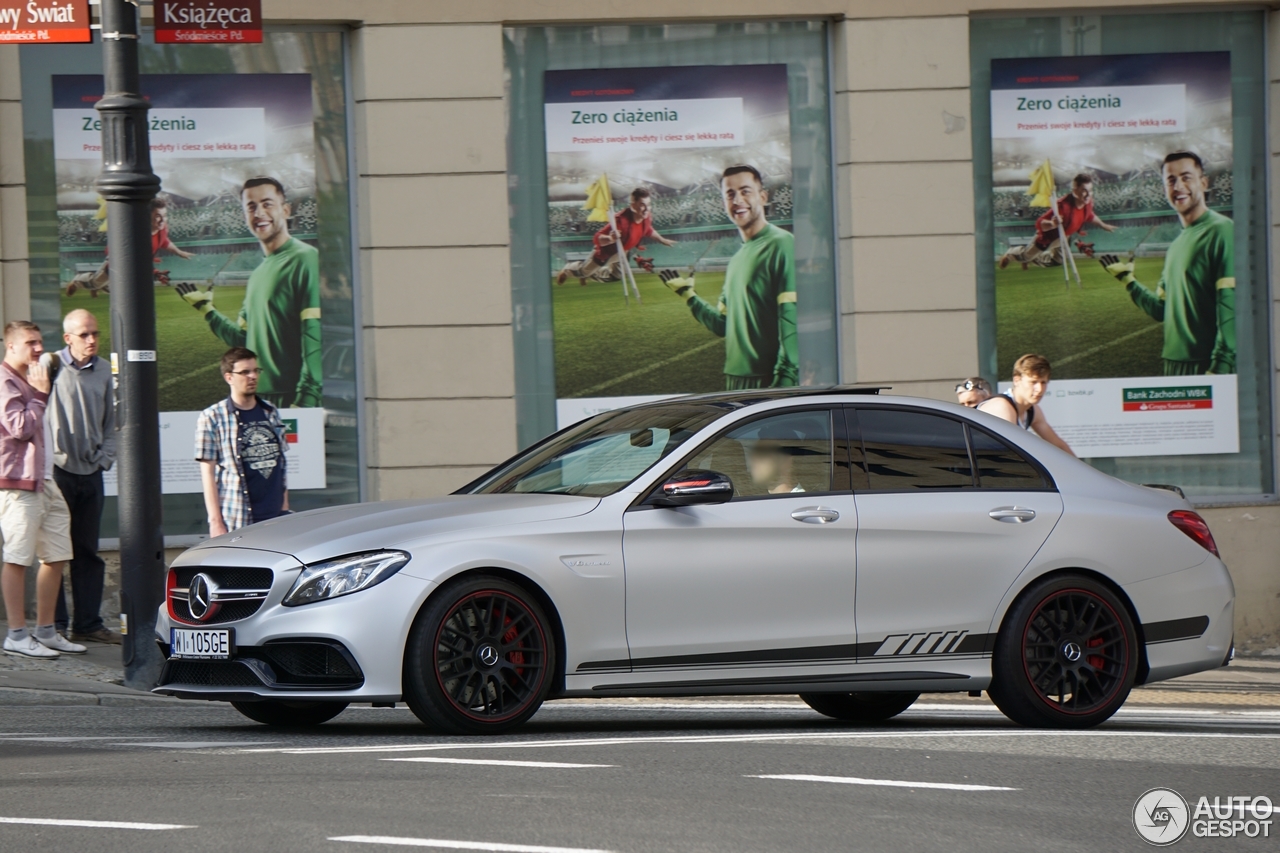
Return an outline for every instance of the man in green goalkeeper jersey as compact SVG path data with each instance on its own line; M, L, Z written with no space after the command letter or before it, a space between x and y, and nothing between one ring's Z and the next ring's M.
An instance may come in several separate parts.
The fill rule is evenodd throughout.
M1164 375L1234 374L1236 370L1234 231L1232 220L1208 208L1204 197L1209 185L1199 156L1191 152L1174 152L1165 157L1162 170L1165 193L1171 207L1178 213L1183 230L1168 248L1160 281L1154 293L1135 279L1133 260L1123 261L1113 254L1100 257L1103 267L1124 284L1133 302L1164 327L1163 351Z
M725 170L720 181L726 213L738 229L744 243L729 261L718 303L713 306L694 292L694 272L684 279L673 269L659 272L662 281L687 302L694 317L716 335L726 339L725 379L728 390L798 385L796 291L793 235L768 222L764 212L769 199L760 174L752 165L736 165Z
M278 408L309 408L322 406L321 308L317 249L289 235L288 220L292 211L280 181L270 177L254 177L245 182L240 193L247 226L261 244L265 258L250 276L238 318L233 321L213 308L213 292L199 290L192 284L178 285L178 294L203 314L214 334L231 347L246 347L256 353L262 372L257 393Z

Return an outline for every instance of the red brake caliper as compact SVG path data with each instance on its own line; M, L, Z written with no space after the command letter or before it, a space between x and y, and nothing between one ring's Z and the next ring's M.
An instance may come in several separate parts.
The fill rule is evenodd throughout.
M1097 670L1102 670L1105 662L1102 656L1096 655L1087 655L1086 659L1090 666ZM1092 648L1098 648L1104 645L1103 637L1094 637L1087 641L1087 647Z
M503 644L508 644L514 641L518 635L518 629L514 624L514 620L509 616L507 616L504 623L505 626L509 626L502 638ZM518 675L523 676L523 671L520 667L525 661L524 653L521 651L513 651L508 654L508 660L517 667L516 671Z

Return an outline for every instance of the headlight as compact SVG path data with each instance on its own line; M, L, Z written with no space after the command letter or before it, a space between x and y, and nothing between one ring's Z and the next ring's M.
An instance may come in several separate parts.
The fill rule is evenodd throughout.
M306 567L282 601L283 606L296 606L334 598L356 592L378 584L394 574L410 561L410 555L400 551L382 551L345 557Z

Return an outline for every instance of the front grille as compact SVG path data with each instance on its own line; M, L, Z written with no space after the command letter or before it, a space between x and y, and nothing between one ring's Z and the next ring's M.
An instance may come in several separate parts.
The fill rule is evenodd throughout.
M324 680L346 682L357 680L362 677L357 667L339 647L324 643L291 643L270 643L261 649L261 656L267 659L281 682Z
M178 621L189 624L212 625L231 623L248 618L259 610L272 586L275 573L270 569L260 568L213 567L183 567L170 570L174 576L170 592L170 603L173 615ZM217 613L203 620L198 620L192 616L186 596L191 583L197 573L203 573L221 590L238 590L251 591L261 596L247 600L236 600L221 602Z
M263 682L245 665L236 661L220 661L172 660L166 662L160 681L161 686L182 685L229 688L234 687L263 687Z
M233 589L269 589L274 579L274 573L271 569L261 568L202 567L175 567L177 587L183 589L188 587L196 574L203 573L214 581L219 587Z

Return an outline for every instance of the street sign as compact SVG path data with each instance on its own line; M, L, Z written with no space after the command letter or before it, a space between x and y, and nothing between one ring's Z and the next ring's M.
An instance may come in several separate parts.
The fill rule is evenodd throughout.
M262 23L261 0L154 0L155 39L157 43L174 44L229 44L262 42Z
M92 41L88 0L0 0L0 43L88 43Z

